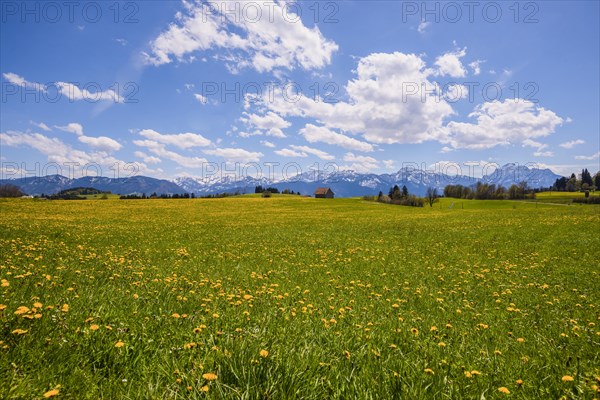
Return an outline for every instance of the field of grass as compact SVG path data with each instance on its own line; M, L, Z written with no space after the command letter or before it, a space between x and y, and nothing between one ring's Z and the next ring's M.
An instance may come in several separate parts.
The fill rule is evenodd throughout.
M292 196L276 196L271 198L245 197L220 199L67 201L0 200L0 399L56 397L74 399L292 398L515 399L591 399L600 396L600 208L596 206L561 207L523 202L443 199L432 208L401 207L353 199L322 200Z
M576 198L584 198L585 193L581 192L542 192L536 194L536 199L531 201L545 202L547 203L568 204L572 204L572 200ZM600 192L590 192L590 197L595 197L600 196Z

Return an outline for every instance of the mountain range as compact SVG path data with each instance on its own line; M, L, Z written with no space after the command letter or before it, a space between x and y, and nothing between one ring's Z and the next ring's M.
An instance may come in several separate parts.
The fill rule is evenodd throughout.
M274 187L280 190L288 189L305 194L313 194L317 187L330 187L337 197L348 197L377 194L380 190L386 194L393 185L406 186L409 192L420 196L424 195L428 187L433 187L441 191L448 185L474 186L478 181L503 186L507 188L511 185L526 181L531 188L550 187L560 176L547 169L532 168L511 163L498 168L495 172L478 179L464 175L452 175L426 170L405 167L395 173L387 174L360 173L348 170L329 173L321 171L310 171L288 178L277 180L270 180L264 177L256 177L214 176L203 178L183 177L177 178L172 181L142 176L137 176L126 178L88 177L72 179L59 175L53 175L0 180L0 184L11 184L20 187L22 191L30 195L53 194L65 189L80 187L90 187L118 194L143 193L173 194L192 193L203 195L228 192L253 193L256 186Z

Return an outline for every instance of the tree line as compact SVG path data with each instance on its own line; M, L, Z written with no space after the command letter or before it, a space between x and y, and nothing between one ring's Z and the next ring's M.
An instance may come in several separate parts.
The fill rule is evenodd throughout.
M600 190L600 171L596 173L593 178L587 168L582 170L582 171L578 178L573 172L570 177L562 177L557 179L551 189L555 191L575 192L582 190L586 191L589 190Z

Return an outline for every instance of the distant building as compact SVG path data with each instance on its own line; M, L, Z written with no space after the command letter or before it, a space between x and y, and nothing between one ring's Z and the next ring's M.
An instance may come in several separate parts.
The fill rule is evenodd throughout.
M334 192L329 188L319 188L314 192L315 198L334 198Z

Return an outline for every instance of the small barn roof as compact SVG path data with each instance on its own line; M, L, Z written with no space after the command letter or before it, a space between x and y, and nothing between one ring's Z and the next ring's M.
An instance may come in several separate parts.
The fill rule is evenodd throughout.
M322 195L327 194L328 191L332 189L328 188L317 188L315 192L315 195L324 194Z

